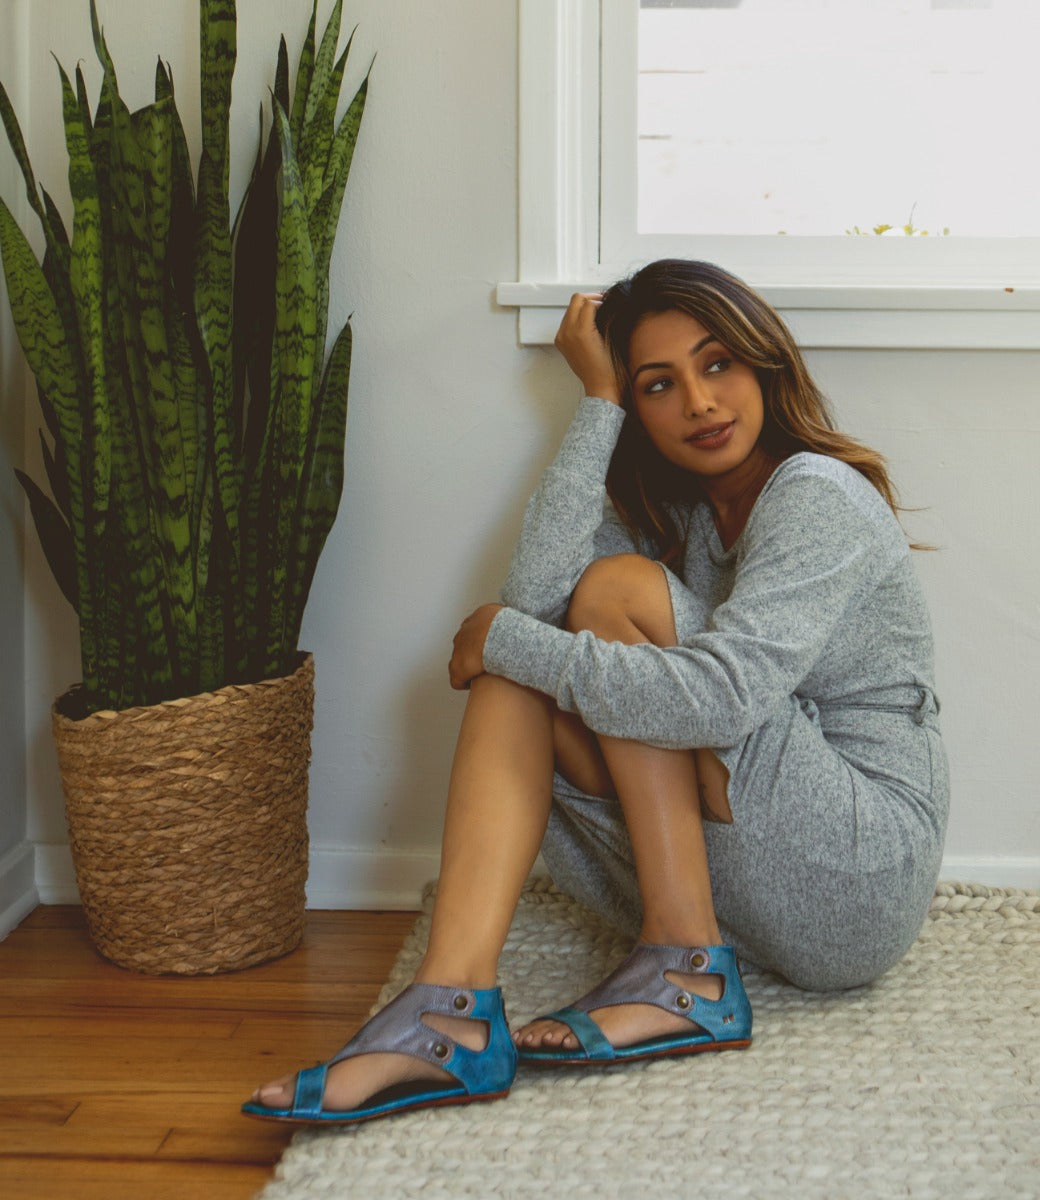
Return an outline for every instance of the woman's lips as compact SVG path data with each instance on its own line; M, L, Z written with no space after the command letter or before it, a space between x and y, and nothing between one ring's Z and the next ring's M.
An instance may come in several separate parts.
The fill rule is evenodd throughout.
M734 420L724 424L713 426L688 436L684 439L686 443L697 449L705 449L710 450L720 448L728 443L732 435L735 425Z

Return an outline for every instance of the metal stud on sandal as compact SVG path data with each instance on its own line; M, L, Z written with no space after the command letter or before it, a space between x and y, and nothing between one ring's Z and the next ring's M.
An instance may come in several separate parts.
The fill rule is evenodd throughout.
M333 1059L298 1073L291 1108L276 1109L251 1101L241 1107L246 1115L284 1122L343 1125L423 1108L498 1099L508 1094L515 1075L518 1054L510 1036L500 988L470 990L430 984L412 984L365 1025ZM346 1111L329 1111L322 1107L328 1068L348 1058L375 1052L404 1053L445 1070L453 1079L443 1083L427 1080L398 1084L372 1096L360 1107ZM470 1050L421 1020L426 1013L484 1021L488 1029L488 1041L483 1051Z
M567 1025L581 1045L578 1050L553 1050L519 1047L519 1061L531 1065L602 1065L719 1050L746 1048L751 1042L752 1014L732 947L724 945L697 947L666 946L640 943L602 983L575 1003L545 1017ZM624 1047L614 1047L588 1014L594 1010L625 1004L650 1004L690 1021L690 1031L661 1036ZM714 975L723 979L723 992L720 1000L710 1000L693 993L667 978L668 973L684 975Z

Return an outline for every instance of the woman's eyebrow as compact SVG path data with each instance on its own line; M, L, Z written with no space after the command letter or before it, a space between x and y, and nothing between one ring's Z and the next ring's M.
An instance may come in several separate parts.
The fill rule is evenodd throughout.
M633 380L643 371L669 368L672 364L668 362L647 362L636 369L632 376ZM714 335L709 334L694 345L690 351L690 357L694 357L707 345L718 340Z

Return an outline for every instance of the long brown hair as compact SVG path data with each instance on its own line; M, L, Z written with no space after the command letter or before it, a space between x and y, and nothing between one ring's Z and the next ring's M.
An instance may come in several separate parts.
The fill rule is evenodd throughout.
M895 512L899 509L883 456L837 430L826 400L811 377L793 337L775 310L739 279L711 263L666 258L652 263L607 289L597 315L597 326L610 348L629 418L625 422L607 474L607 491L620 517L635 533L645 535L657 546L663 562L672 562L683 553L685 533L676 526L675 505L703 498L694 476L667 461L651 443L635 413L628 372L629 342L639 321L646 315L677 310L695 318L735 356L754 368L763 394L764 422L759 444L771 456L781 460L803 450L838 458L863 474Z

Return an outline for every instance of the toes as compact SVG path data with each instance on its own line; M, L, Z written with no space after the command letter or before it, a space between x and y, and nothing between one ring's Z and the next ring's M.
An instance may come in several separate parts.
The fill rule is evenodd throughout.
M290 1087L292 1082L290 1078L285 1078L261 1085L252 1095L252 1101L273 1108L287 1106L291 1101Z
M515 1037L517 1044L526 1047L540 1047L548 1049L555 1049L560 1046L571 1049L576 1048L578 1044L572 1033L568 1028L557 1023L536 1022L521 1029Z

